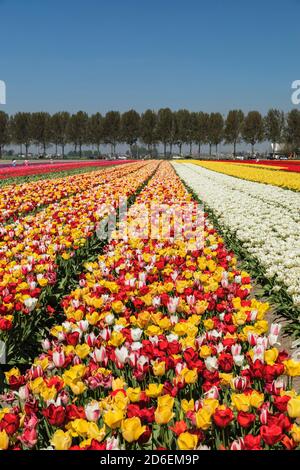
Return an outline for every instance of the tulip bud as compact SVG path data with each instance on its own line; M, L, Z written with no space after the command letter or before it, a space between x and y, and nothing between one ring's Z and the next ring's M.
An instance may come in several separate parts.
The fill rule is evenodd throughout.
M205 362L206 368L211 372L212 372L218 369L218 361L216 357L213 357L211 356L207 358L206 357Z
M230 450L234 451L238 451L243 449L244 444L244 440L241 438L236 439L238 440L233 441L231 445Z
M139 328L135 328L131 329L131 337L133 341L139 341L143 333L143 330Z
M95 332L91 332L91 333L85 336L86 341L88 345L88 346L93 347L94 347L97 342L97 336L93 333Z
M75 355L77 356L74 356L73 361L72 360L73 365L79 365L83 362L82 361L79 356Z
M18 391L18 395L20 400L22 401L26 401L29 397L30 393L28 387L28 385L23 385L25 386L20 387Z
M123 365L124 365L128 357L128 351L126 347L124 346L120 347L122 348L116 348L115 350L115 354L117 361Z
M63 351L54 351L53 353L52 360L54 364L57 368L63 367L63 366L65 362L65 356Z
M94 422L98 421L98 420L100 416L100 408L98 402L94 401L85 406L85 414L88 421L92 421Z
M242 348L240 344L233 344L231 348L231 352L233 356L240 355L242 350Z
M70 397L69 396L68 392L64 390L62 390L59 395L59 397L61 401L62 404L67 405L69 402Z
M95 362L102 363L106 363L107 365L108 360L106 350L104 346L101 346L100 349L96 348L95 348L93 353L92 356Z
M262 408L261 410L260 417L260 421L262 425L266 425L268 420L268 412L267 408Z
M51 345L50 340L49 342L49 338L48 340L47 338L43 340L41 344L42 344L42 347L44 351L48 351L50 349Z
M89 322L86 320L81 320L78 324L80 329L82 332L86 332L88 330L89 326Z
M106 328L102 329L104 330L101 330L100 334L101 338L105 341L108 341L110 339L111 333L110 329Z
M42 377L44 374L42 367L39 364L38 366L32 365L31 369L30 369L29 373L31 380L33 380L39 377Z
M247 385L248 382L246 377L244 377L238 376L233 379L232 382L234 389L239 391L243 391L246 389Z
M247 338L249 343L251 347L255 346L257 343L257 341L258 335L253 333L248 333L248 334Z
M114 325L113 324L115 320L115 316L113 314L109 314L105 316L105 321L108 326Z

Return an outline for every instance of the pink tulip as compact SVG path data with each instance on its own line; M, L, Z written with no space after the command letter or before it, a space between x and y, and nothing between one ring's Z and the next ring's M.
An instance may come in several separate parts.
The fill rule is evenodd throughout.
M63 351L56 351L53 353L52 360L54 364L57 368L63 367L63 366L65 362L65 356Z

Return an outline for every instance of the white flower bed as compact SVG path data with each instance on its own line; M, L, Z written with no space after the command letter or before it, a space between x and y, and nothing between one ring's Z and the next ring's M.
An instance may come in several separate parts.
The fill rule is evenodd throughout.
M285 285L296 306L300 306L300 193L268 185L242 180L202 168L198 165L173 163L175 168L179 175L212 210L218 216L220 224L228 233L234 233L245 249L256 257L265 269L266 276L275 280L275 288L280 288L280 283Z

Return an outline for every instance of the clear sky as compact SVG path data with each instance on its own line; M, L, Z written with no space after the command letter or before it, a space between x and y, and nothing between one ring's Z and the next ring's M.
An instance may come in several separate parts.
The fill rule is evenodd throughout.
M0 108L8 112L45 110L51 112L62 110L75 111L82 109L90 113L98 111L105 113L109 109L125 110L133 107L139 111L169 106L173 109L186 107L191 110L218 111L225 113L231 108L256 109L264 112L270 107L278 107L287 110L293 107L291 100L291 83L300 77L299 59L300 51L300 0L72 0L0 0L0 79L5 80L7 88L7 105Z

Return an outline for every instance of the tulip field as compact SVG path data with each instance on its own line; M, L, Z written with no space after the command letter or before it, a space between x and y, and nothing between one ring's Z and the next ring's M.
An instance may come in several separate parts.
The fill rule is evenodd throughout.
M187 160L172 162L156 160L138 160L92 168L66 167L43 171L31 166L28 180L11 182L11 175L3 176L0 186L0 346L6 365L0 398L0 450L300 450L300 349L300 322L300 172L284 163L278 165ZM294 340L294 347L281 347L284 332ZM126 218L119 214L120 200L127 200ZM114 223L107 237L100 236L100 228L107 228ZM169 222L163 225L162 216Z

